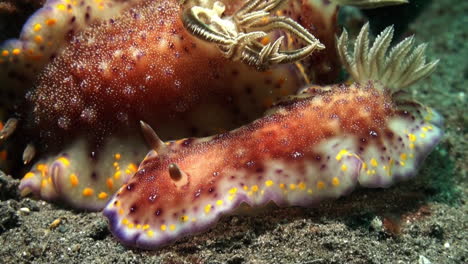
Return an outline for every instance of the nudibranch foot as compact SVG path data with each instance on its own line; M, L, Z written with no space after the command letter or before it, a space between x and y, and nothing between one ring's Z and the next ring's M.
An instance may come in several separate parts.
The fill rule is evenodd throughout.
M111 232L127 246L153 249L212 226L220 216L231 212L242 203L255 207L264 205L271 201L281 206L302 206L309 207L324 199L337 198L350 192L358 186L371 187L387 187L396 182L415 175L422 161L439 141L442 135L442 118L431 109L420 104L393 100L395 91L402 87L390 87L376 79L369 79L369 70L359 70L356 79L365 81L347 85L334 85L317 88L313 86L303 89L298 96L279 103L266 116L236 130L206 138L190 138L168 142L160 155L153 149L141 163L136 173L116 194L105 207L104 213L109 219ZM376 55L368 57L360 52L368 46L358 44L352 65L357 69L365 69L367 64L384 59L388 47L383 39L378 38L372 48ZM381 77L398 67L389 63L382 66L374 77ZM420 67L411 67L412 73L418 74ZM417 65L427 65L419 59Z
M29 172L22 179L19 187L22 195L26 195L31 193L47 201L60 200L75 208L96 211L101 210L115 191L135 173L139 162L145 156L141 151L146 149L141 142L136 142L134 140L110 139L98 154L89 150L85 140L79 140L56 156L48 159L37 162Z

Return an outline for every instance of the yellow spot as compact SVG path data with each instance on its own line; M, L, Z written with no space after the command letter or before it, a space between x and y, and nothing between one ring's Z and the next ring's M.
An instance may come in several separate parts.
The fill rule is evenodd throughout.
M145 230L149 229L151 227L147 224L146 224L144 225L143 225L142 229Z
M229 190L229 194L236 194L237 190L237 188L232 188Z
M166 231L167 227L164 223L163 225L160 226L160 228L162 231Z
M308 189L307 192L309 194L313 194L313 190L312 189Z
M211 204L207 204L205 207L205 212L208 213L211 211L212 205Z
M243 188L243 189L247 191L248 189L248 187L244 185Z
M137 167L136 164L132 163L131 163L126 167L133 173L135 173L137 171Z
M63 4L58 4L57 6L57 10L58 9L62 11L66 10L66 6Z
M25 174L24 179L28 179L33 177L36 175L32 172L29 172Z
M94 191L92 188L85 188L84 190L83 188L82 195L88 197L92 195L93 195Z
M300 182L298 185L298 187L300 190L304 190L306 188L306 184L304 182Z
M403 161L401 161L399 162L401 166L405 166L405 162Z
M422 127L423 132L428 132L428 128L424 127Z
M137 224L136 227L136 229L141 229L141 225L139 224Z
M116 202L115 200L115 205L116 207L120 207L121 203L118 199Z
M417 138L416 135L412 134L408 134L409 139L411 142L415 142Z
M343 149L335 156L337 157L335 157L337 161L340 161L342 158L344 154L345 156L348 152L348 150L344 149Z
M400 153L400 159L402 160L406 160L407 158L407 154L406 153L402 153L401 155Z
M344 163L341 167L341 169L343 172L347 171L347 167Z
M215 203L219 206L223 205L223 201L221 200L219 200Z
M414 158L414 154L412 152L409 156L410 158Z
M376 167L378 166L378 163L376 159L374 158L372 158L370 162L371 166Z
M251 188L251 189L253 192L257 192L259 188L258 187L257 185L253 185Z
M43 40L42 36L38 35L36 35L34 39L36 43L40 44L44 41Z
M292 190L295 190L296 189L296 185L294 184L289 184L289 188Z
M40 31L42 27L42 25L38 23L34 25L33 30L36 32Z
M337 186L340 184L340 180L336 177L333 177L332 181L332 185L336 187Z
M9 55L9 51L7 50L3 50L2 52L2 56L6 56L5 57Z
M269 180L265 182L265 185L268 187L272 186L274 183L273 181Z
M421 138L425 138L426 136L426 134L425 133L421 133L420 136Z
M106 199L108 196L109 195L105 192L100 192L98 196L99 199Z
M410 149L414 149L415 147L416 146L412 143L410 143L410 146L409 144Z
M121 158L121 154L120 153L116 153L114 156L114 157L116 160L120 160Z
M133 228L134 226L133 222L132 224L131 222L128 226L129 229Z
M70 165L70 161L66 158L65 157L61 157L56 160L56 161L61 163L65 166L68 167Z
M182 216L181 219L182 222L187 222L189 219L189 217L187 216Z
M285 188L285 184L282 183L279 185L281 189L284 189Z
M114 182L112 178L108 178L106 181L107 186L109 190L113 190L114 186Z
M231 195L229 197L228 195L228 200L231 201L235 198L233 197L235 196Z
M57 21L56 19L48 19L45 21L46 25L51 26L55 25Z
M124 214L124 210L123 209L119 209L119 213L118 211L119 215L123 215Z
M45 188L47 185L47 180L45 179L44 178L41 182L41 188Z
M325 183L322 181L318 181L316 185L317 187L317 189L321 190L325 188Z
M118 162L114 162L113 165L114 167L118 167L119 166Z
M70 184L74 187L76 187L79 183L78 176L77 178L76 174L72 173L69 177L70 177Z
M15 49L13 49L12 54L15 55L19 55L21 52L21 50L17 48Z
M114 179L118 180L119 178L120 180L121 172L120 170L115 173L114 174Z
M128 219L124 218L122 221L123 226L124 225L128 225L129 222Z
M174 231L176 227L175 226L174 224L171 224L169 228L170 228L171 231Z
M154 232L151 230L149 230L146 232L149 237L153 237L154 236Z

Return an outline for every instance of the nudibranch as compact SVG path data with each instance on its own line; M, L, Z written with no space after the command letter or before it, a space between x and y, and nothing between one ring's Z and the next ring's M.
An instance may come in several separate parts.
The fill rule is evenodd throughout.
M163 138L173 138L208 135L235 128L258 117L279 98L294 93L306 83L306 71L293 63L325 47L307 29L283 14L293 15L301 10L281 6L282 0L269 1L267 5L262 1L229 1L226 5L217 1L204 1L201 7L194 1L128 1L95 1L49 0L25 25L20 40L7 41L2 47L2 73L8 87L2 90L8 92L14 88L31 85L35 88L25 93L26 101L20 104L21 112L14 125L2 130L2 140L7 139L18 125L23 129L21 138L26 138L24 156L25 164L33 159L36 152L42 157L23 178L20 187L24 195L31 192L47 200L61 199L75 207L93 210L101 209L116 189L131 176L147 151L139 129L139 120L144 120L154 127ZM205 23L212 24L210 36L218 35L223 42L216 46L199 38L197 29ZM321 30L333 35L335 28L331 27ZM335 17L331 16L321 17L323 24ZM204 21L207 15L221 24ZM227 32L215 32L224 28Z
M413 49L414 39L410 37L397 44L386 56L393 34L393 27L386 28L376 39L372 47L368 47L368 24L366 24L357 38L353 57L347 53L347 35L346 30L337 41L337 47L342 62L356 83L325 86L309 86L292 98L280 102L264 117L235 130L206 138L188 138L164 143L147 125L143 124L149 142L153 149L141 163L135 175L117 192L104 209L104 214L108 217L112 233L123 243L132 247L153 249L212 226L220 216L233 212L242 203L255 207L264 205L271 201L280 206L311 206L324 199L341 197L359 186L370 187L387 187L399 180L407 179L415 174L422 161L440 140L442 119L434 110L406 98L399 90L426 76L434 70L438 61L425 63L424 44Z

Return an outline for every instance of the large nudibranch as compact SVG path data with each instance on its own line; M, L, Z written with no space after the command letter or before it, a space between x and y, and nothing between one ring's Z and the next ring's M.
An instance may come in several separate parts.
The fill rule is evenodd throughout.
M371 187L387 187L397 181L407 179L415 174L422 161L440 140L442 120L432 109L406 99L398 90L409 85L432 72L437 62L425 63L424 54L425 45L420 45L410 54L413 44L413 38L407 38L386 54L394 32L390 26L377 37L373 46L368 48L368 23L363 28L357 39L353 57L347 54L347 32L343 33L338 40L337 45L341 60L356 82L350 85L310 86L294 97L279 103L264 117L233 131L206 138L190 138L164 143L144 124L146 134L153 149L142 162L136 174L121 188L104 209L104 213L109 219L112 232L123 243L132 247L155 248L212 226L220 216L230 213L242 203L252 206L261 206L271 201L281 206L310 206L326 198L337 198L350 192L358 186Z

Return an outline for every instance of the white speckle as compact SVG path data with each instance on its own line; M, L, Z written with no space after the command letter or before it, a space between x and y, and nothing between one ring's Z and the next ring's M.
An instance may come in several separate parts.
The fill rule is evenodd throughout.
M23 207L19 209L19 212L23 214L29 214L30 213L30 209L26 207Z
M420 254L418 263L421 264L431 264L431 261L425 257L421 255Z
M122 50L119 49L115 51L113 55L114 57L118 57L122 54Z
M445 242L444 245L445 248L450 248L450 244L447 242Z

